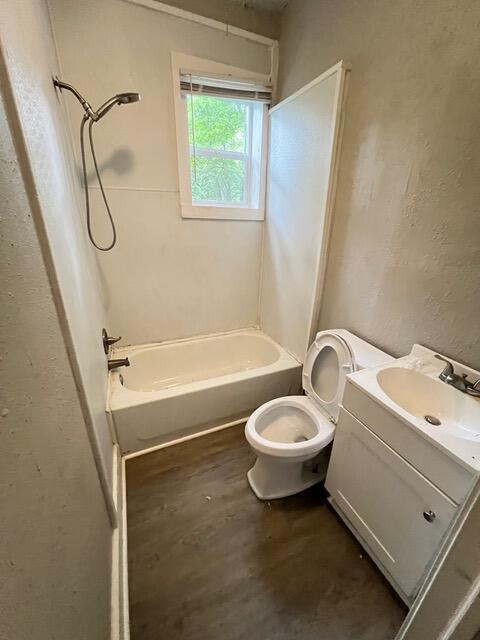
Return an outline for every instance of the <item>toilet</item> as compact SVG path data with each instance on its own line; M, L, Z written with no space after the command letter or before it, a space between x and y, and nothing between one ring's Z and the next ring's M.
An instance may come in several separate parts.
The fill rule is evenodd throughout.
M392 357L345 330L320 331L307 353L302 373L302 382L306 395L281 397L261 405L248 419L245 429L246 438L257 458L253 467L247 475L250 486L258 499L267 500L284 497L297 493L325 479L336 424L338 419L346 381L346 375L360 369L376 367L391 361Z

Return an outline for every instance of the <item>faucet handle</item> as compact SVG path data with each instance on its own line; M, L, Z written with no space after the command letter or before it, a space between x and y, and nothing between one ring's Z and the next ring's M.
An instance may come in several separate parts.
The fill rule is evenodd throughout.
M473 383L467 383L467 385L466 392L470 395L476 397L480 397L480 378Z
M105 328L103 328L102 331L102 338L104 350L105 354L108 355L110 348L110 346L121 340L121 336L115 338L111 336L109 336Z
M443 357L438 354L436 354L433 356L447 364L439 375L440 380L445 381L448 377L452 376L454 372L454 368L452 363L450 361Z

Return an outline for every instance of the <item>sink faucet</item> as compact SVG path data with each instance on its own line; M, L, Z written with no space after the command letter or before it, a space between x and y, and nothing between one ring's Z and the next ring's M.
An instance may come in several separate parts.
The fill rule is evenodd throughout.
M108 360L108 371L115 369L122 366L130 366L130 363L128 357L125 358L115 359Z
M446 363L444 368L439 375L439 379L447 384L452 386L462 392L476 397L480 397L480 377L476 382L472 383L467 380L467 374L459 375L455 373L453 364L448 360L436 353L434 357Z

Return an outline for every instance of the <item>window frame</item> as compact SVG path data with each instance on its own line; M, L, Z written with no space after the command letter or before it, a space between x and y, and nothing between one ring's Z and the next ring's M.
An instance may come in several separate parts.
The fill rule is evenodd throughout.
M266 104L261 104L261 123L262 133L260 143L260 150L257 154L257 162L259 166L256 189L258 196L258 206L252 206L251 202L246 201L245 204L209 203L193 202L191 180L189 131L187 105L187 101L181 94L179 82L180 72L188 71L194 74L230 75L234 77L251 80L255 82L267 84L270 80L269 76L226 65L209 60L172 52L172 75L174 94L175 116L181 216L187 218L237 220L264 220L265 214L265 192L268 134L268 109ZM248 154L246 179L249 183L246 198L250 192L252 181L252 148ZM249 144L252 144L252 122L249 122ZM254 109L249 109L251 121ZM221 153L231 153L218 151L218 158Z

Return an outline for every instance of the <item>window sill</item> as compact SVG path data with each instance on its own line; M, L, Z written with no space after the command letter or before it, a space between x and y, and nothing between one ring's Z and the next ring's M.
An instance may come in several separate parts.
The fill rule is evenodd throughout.
M225 207L217 206L195 205L181 204L181 212L182 218L193 219L206 219L229 220L243 220L264 221L264 209L256 209L244 207Z

